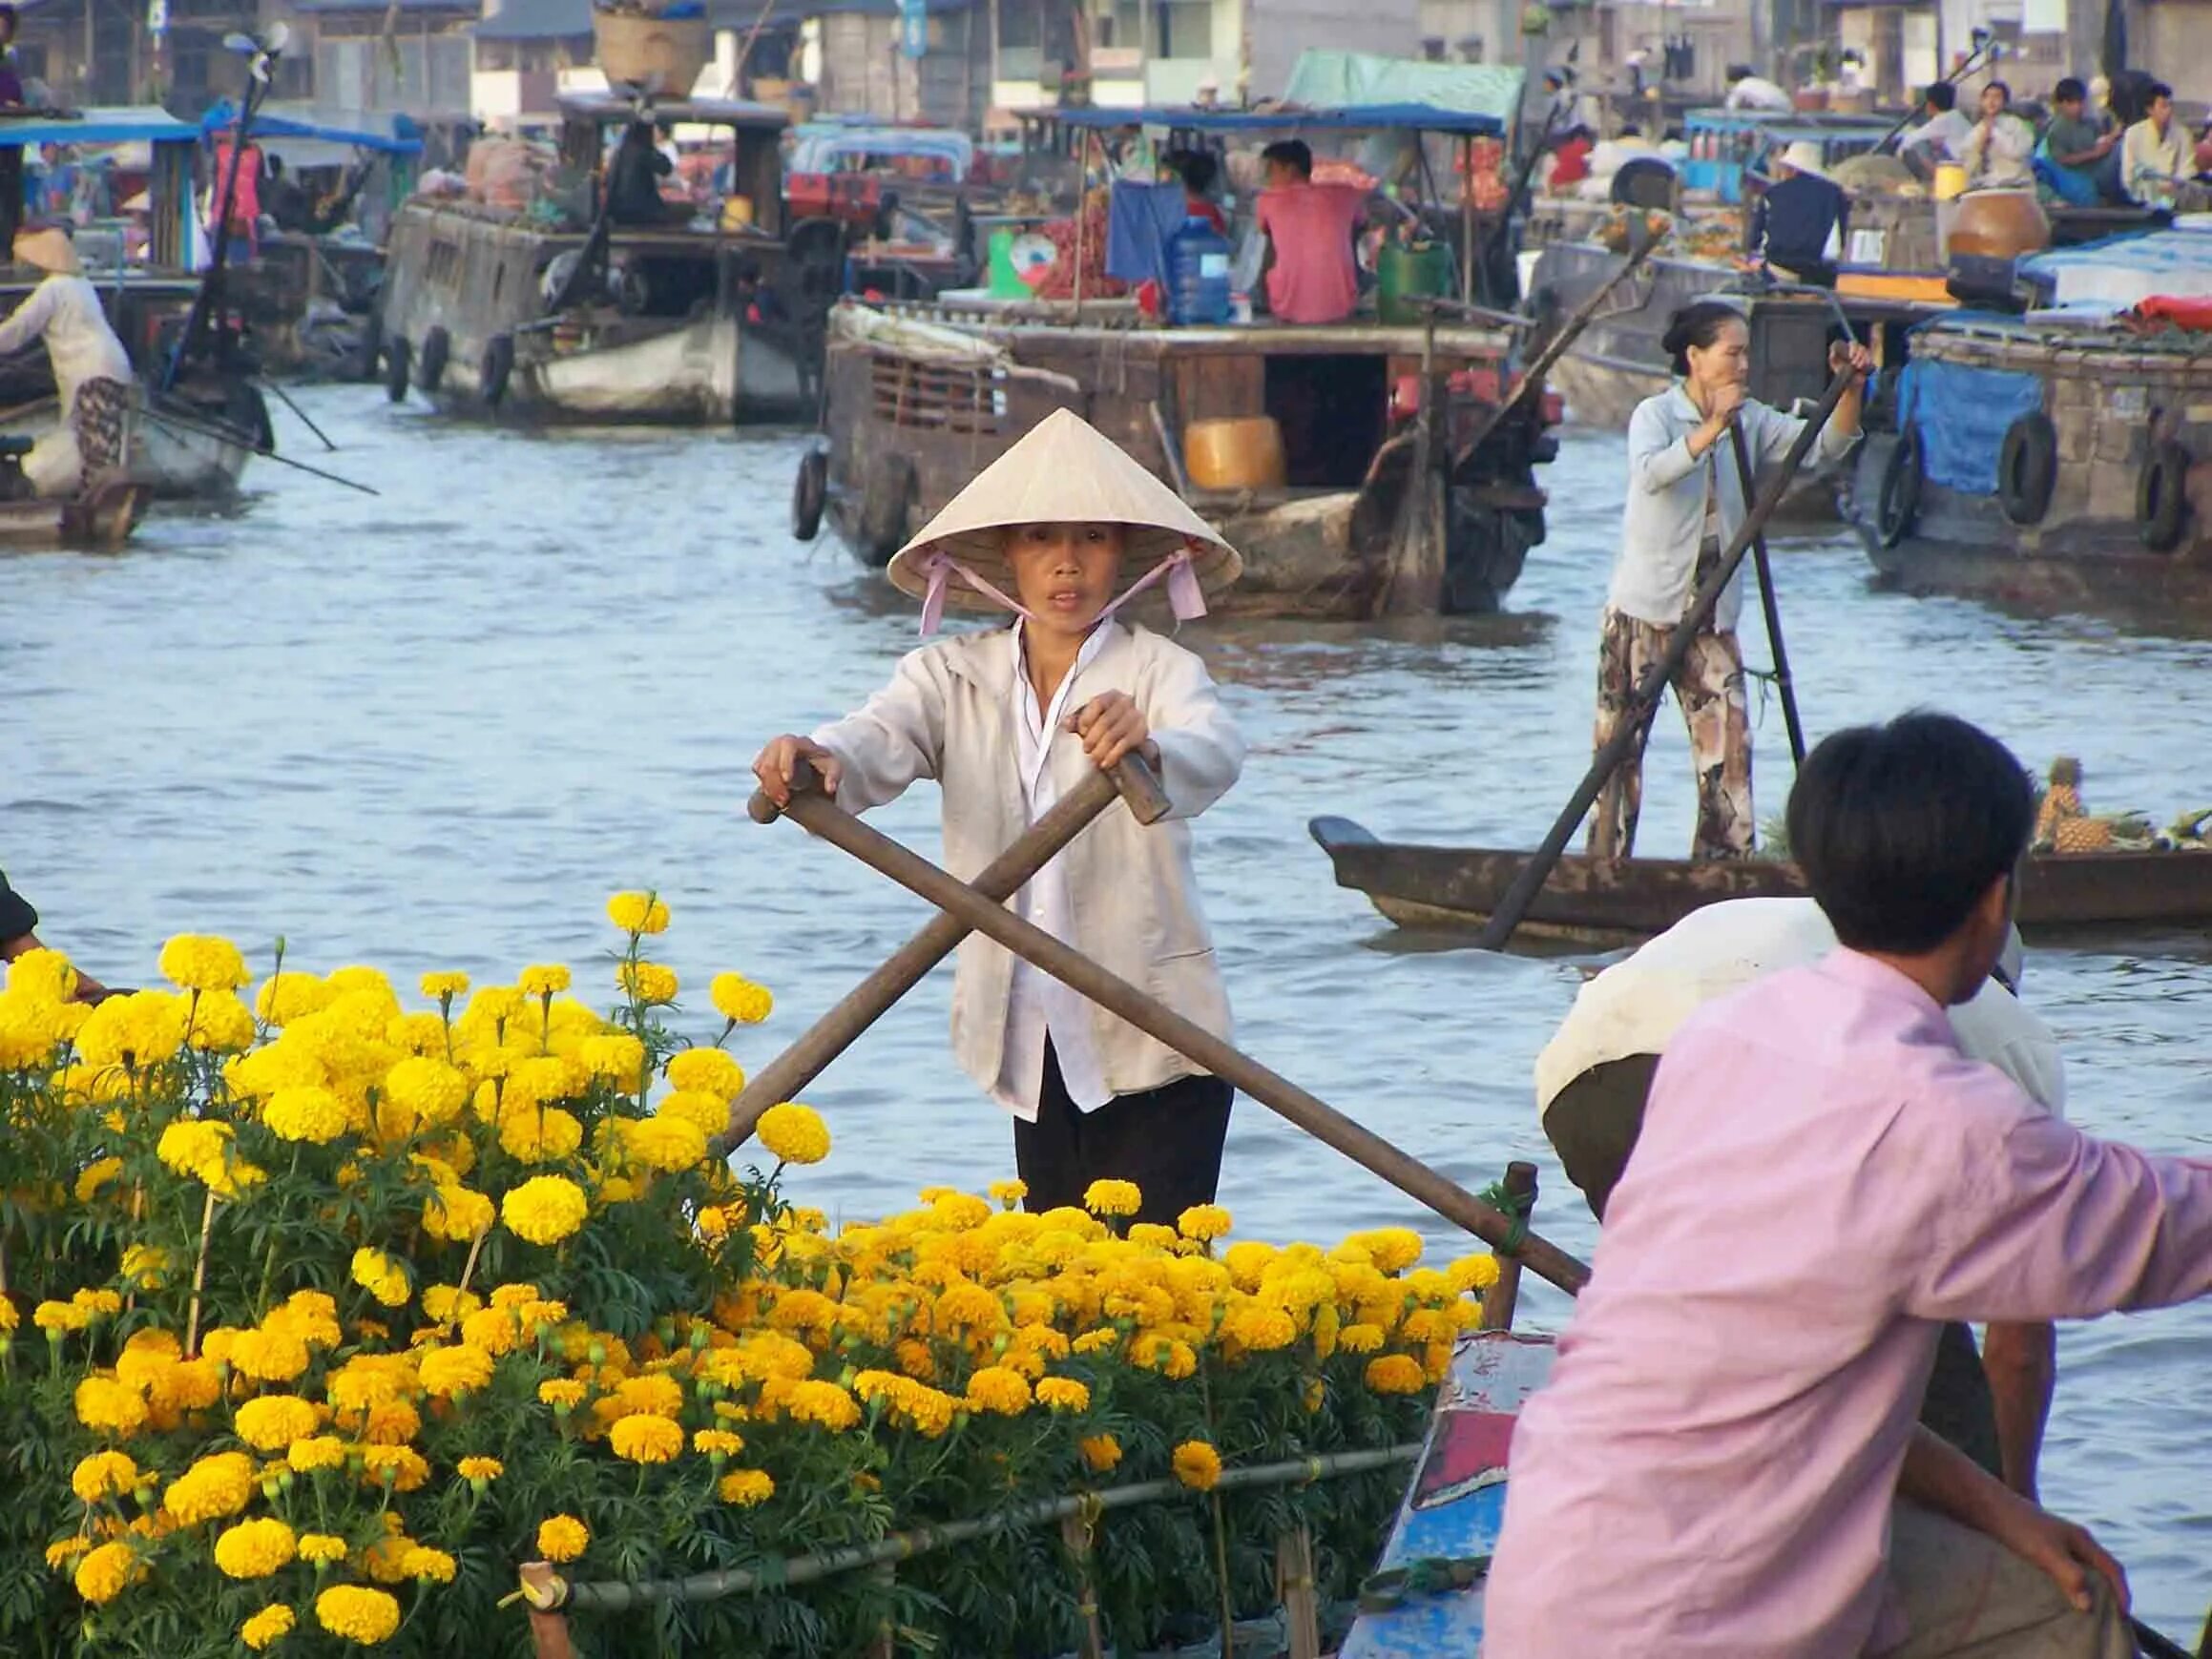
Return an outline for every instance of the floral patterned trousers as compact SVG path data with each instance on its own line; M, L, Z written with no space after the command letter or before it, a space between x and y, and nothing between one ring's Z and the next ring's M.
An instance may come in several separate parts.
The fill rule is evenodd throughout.
M1754 837L1750 738L1741 650L1734 632L1701 632L1671 683L1687 723L1698 789L1698 820L1691 857L1698 860L1742 859L1751 854ZM1595 744L1600 750L1611 740L1630 707L1636 687L1667 652L1674 632L1606 608L1602 623ZM1640 805L1642 759L1649 728L1648 722L1598 796L1588 841L1590 855L1611 859L1628 858L1633 851Z
M98 474L123 465L126 420L130 405L130 386L124 382L99 377L84 383L78 387L74 409L74 421L82 466L82 487L89 488Z

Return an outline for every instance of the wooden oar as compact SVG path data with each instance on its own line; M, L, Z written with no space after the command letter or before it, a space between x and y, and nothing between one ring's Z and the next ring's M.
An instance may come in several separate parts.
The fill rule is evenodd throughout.
M972 928L942 911L780 1055L754 1075L732 1104L729 1125L709 1150L720 1158L749 1137L765 1109L794 1097L964 940ZM1171 804L1149 764L1134 754L1109 773L1094 770L974 879L973 889L995 903L1009 900L1119 796L1141 824L1152 824L1167 815ZM753 794L747 812L757 823L772 823L783 812L762 792Z
M1518 1255L1525 1267L1574 1295L1590 1276L1586 1265L1460 1186L1142 991L840 808L823 791L811 766L795 770L791 800L783 813L819 838L837 845L1111 1012L1190 1059L1495 1249Z
M1785 652L1768 550L1763 530L1753 536L1751 546L1764 622L1794 766L1802 766L1807 751ZM1729 430L1740 484L1742 500L1747 504L1754 500L1756 484L1747 445L1739 420L1730 420Z
M136 417L177 430L187 431L235 445L257 456L371 496L381 496L381 490L309 465L241 439L238 433L199 423L175 414L146 406L136 410Z
M1481 948L1498 950L1508 942L1593 802L1648 724L1664 691L1711 617L1721 596L1776 508L1854 376L1847 368L1833 378L1823 399L1784 458L1773 487L1754 503L1713 573L1671 635L1667 650L1636 689L1612 738L1600 751L1541 844L1518 871L1476 942Z

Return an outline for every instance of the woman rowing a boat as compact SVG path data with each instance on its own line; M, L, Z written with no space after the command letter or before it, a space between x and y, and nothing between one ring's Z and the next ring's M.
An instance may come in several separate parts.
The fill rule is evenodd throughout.
M13 241L13 258L48 273L0 326L0 359L11 356L39 342L46 347L59 395L61 425L38 439L22 465L24 473L41 497L73 496L87 488L96 473L121 466L132 373L129 357L109 323L96 290L83 276L81 263L68 234L56 226L22 232Z
M1596 746L1602 751L1630 711L1638 685L1668 651L1672 636L1747 513L1729 432L1740 428L1753 468L1781 461L1803 431L1805 422L1748 397L1749 332L1743 313L1720 301L1702 301L1677 311L1662 341L1679 380L1635 410L1628 431L1629 480L1622 540L1601 625ZM1700 804L1692 858L1713 860L1745 858L1754 844L1750 738L1737 627L1743 582L1738 573L1670 681L1688 725ZM1588 851L1598 858L1626 859L1633 851L1640 801L1641 765L1648 722L1597 798ZM1817 442L1822 459L1840 459L1859 434L1863 382L1871 356L1859 344L1837 341L1829 350L1829 372L1853 376Z
M1173 807L1169 819L1144 829L1124 810L1110 810L1043 868L1013 902L1018 914L1218 1035L1228 1035L1228 1006L1196 890L1188 822L1238 779L1245 747L1195 653L1114 614L1140 591L1162 588L1178 619L1204 613L1203 586L1232 582L1242 560L1183 501L1087 424L1064 409L1050 416L958 494L889 564L891 582L923 602L923 632L932 632L944 608L1013 612L1018 620L917 649L863 709L806 736L777 736L753 763L763 791L786 804L798 763L810 761L841 806L855 812L888 802L922 777L940 782L947 868L969 881L1086 775L1139 753L1158 770ZM1224 1082L978 935L960 944L952 1020L955 1054L971 1079L1013 1116L1017 1167L1031 1210L1080 1204L1094 1179L1131 1180L1142 1192L1141 1219L1168 1224L1216 1192L1232 1091Z

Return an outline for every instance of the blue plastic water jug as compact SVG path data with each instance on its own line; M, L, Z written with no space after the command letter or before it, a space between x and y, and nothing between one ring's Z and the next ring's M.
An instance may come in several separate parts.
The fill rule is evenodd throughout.
M1222 325L1231 316L1230 272L1232 246L1204 218L1193 215L1169 238L1166 250L1169 280L1169 319L1178 325Z

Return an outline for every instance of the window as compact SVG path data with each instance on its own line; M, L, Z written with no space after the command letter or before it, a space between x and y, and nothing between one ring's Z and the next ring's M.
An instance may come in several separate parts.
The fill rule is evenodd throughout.
M1035 81L1043 71L1041 0L1003 0L998 10L997 70L998 78L1019 81Z
M1159 57L1210 59L1213 54L1213 0L1162 0L1159 10Z

